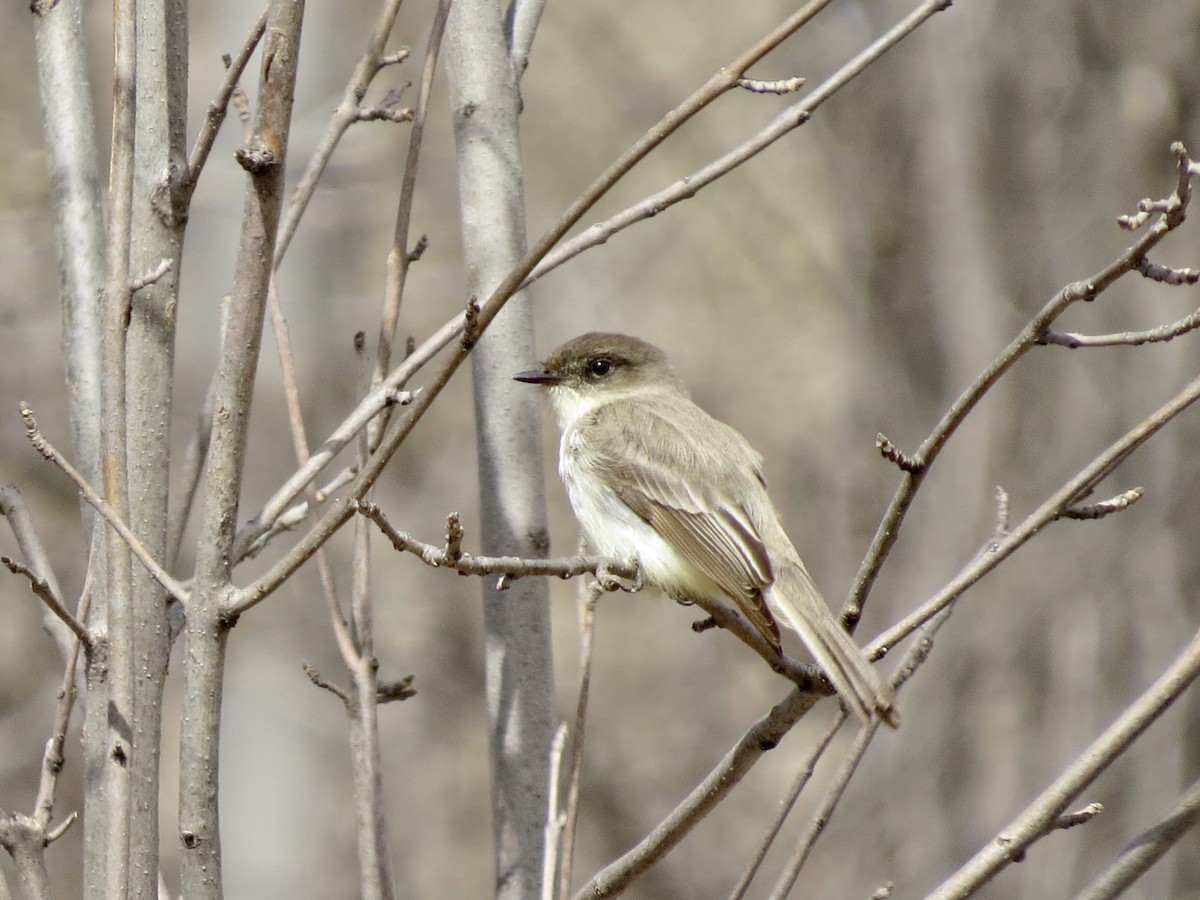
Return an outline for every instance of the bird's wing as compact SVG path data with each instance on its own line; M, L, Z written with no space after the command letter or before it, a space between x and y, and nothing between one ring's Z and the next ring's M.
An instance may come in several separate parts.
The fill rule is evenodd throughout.
M732 497L763 488L758 456L735 431L713 419L716 439L697 444L674 423L677 417L670 415L670 400L655 403L617 402L595 410L595 426L585 438L603 462L606 479L629 508L719 586L772 645L780 647L779 630L763 599L762 589L775 581L771 561L761 535L744 508ZM706 471L711 477L704 479L687 478L680 473Z

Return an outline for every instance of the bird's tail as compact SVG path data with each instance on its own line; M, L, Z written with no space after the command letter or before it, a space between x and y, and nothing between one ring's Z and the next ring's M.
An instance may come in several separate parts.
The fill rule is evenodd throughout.
M803 565L798 563L777 573L776 582L765 592L768 604L783 623L797 633L826 675L849 710L865 723L877 715L892 728L898 727L900 719L895 704L895 694L869 662L863 652L833 615Z

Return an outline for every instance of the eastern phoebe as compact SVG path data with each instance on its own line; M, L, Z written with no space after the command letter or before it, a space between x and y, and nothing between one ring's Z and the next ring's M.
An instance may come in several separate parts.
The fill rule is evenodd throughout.
M539 369L518 373L514 379L546 387L562 433L558 467L584 535L595 552L619 560L636 560L646 582L684 603L698 599L733 604L778 652L782 648L776 616L798 634L850 710L866 723L875 715L894 727L899 723L892 692L831 613L784 530L765 488L760 456L738 432L704 412L692 400L660 349L640 339L620 334L587 333L557 348Z

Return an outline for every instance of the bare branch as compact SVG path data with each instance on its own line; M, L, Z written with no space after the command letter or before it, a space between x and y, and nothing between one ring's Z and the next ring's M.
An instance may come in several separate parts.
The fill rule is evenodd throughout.
M26 576L33 592L63 623L67 625L85 647L91 649L93 642L93 638L85 627L68 611L52 589L49 583L27 567L6 556L0 556L0 564L14 574Z
M915 473L920 470L921 464L906 455L886 436L881 433L876 437L876 447L882 457L894 464L904 472Z
M127 332L130 322L132 298L130 273L135 172L137 60L135 3L131 0L113 0L113 98L105 279L101 294L100 428L101 490L115 520L130 521L127 393ZM133 737L123 725L134 721L134 623L131 545L114 530L104 530L106 588L103 592L109 658L107 664L108 714L103 733L89 735L89 743L105 746L103 769L96 777L96 786L105 791L104 852L106 857L104 891L110 897L126 897L131 885L131 819L133 811L131 759Z
M1089 822L1104 811L1103 805L1097 802L1091 802L1076 812L1063 814L1057 817L1052 827L1057 830L1066 830Z
M606 220L589 227L545 256L521 286L526 286L590 247L604 243L616 233L637 222L657 215L670 206L692 197L702 189L753 157L807 121L820 106L929 18L950 6L949 0L927 0L805 97L784 111L751 138L717 160ZM716 87L723 91L737 87L746 69L806 22L827 4L828 0L816 0L806 5L739 60L721 70L732 79L715 85L718 75L667 118L687 109L688 118L714 98L704 99L704 92ZM688 109L691 103L700 103L695 109ZM659 125L647 135L656 134Z
M1174 286L1188 285L1197 283L1200 279L1200 271L1188 268L1175 268L1153 263L1143 257L1137 269L1142 275L1150 280Z
M304 9L304 0L272 0L264 36L255 123L251 137L235 155L250 175L244 192L243 215L230 304L213 392L215 410L207 468L206 493L199 529L194 590L186 608L188 663L184 668L179 771L180 894L192 900L218 900L222 895L222 858L217 795L220 722L227 636L232 622L227 616L238 511L245 470L246 443L281 208Z
M174 262L170 259L164 257L154 269L139 277L131 280L130 285L130 292L135 293L145 288L158 282L173 269Z
M209 104L204 121L189 158L187 181L190 189L194 189L226 115L230 100L234 95L241 77L265 30L269 8L269 3L263 10L251 29L244 43L235 56L223 58L226 68L226 74L216 95Z
M510 49L510 59L514 75L519 82L528 66L533 41L547 0L511 0L508 12L507 21L508 40Z
M360 107L355 114L353 122L366 122L383 121L400 124L412 121L414 114L413 108L402 108L398 109L385 105Z
M540 885L541 900L555 900L557 883L556 877L556 865L561 859L560 847L566 816L560 810L561 771L567 736L567 723L561 722L555 732L550 751L545 823L543 838L544 851Z
M1144 495L1144 487L1134 487L1108 500L1094 504L1075 506L1063 511L1063 517L1080 520L1088 520L1099 519L1116 512L1123 511L1139 500Z
M775 900L788 897L800 872L817 840L824 830L881 723L881 719L873 718L868 722L862 725L856 734L853 744L835 773L831 783L818 807L811 817L810 822L770 895Z
M294 192L280 226L274 253L274 267L278 267L289 247L297 227L336 148L347 129L359 118L362 101L371 83L384 65L381 59L385 45L394 25L402 0L383 0L381 9L365 49L358 62L329 125L317 146ZM386 118L381 108L380 118Z
M20 408L28 439L42 456L62 470L77 487L85 501L99 512L120 538L127 545L153 578L164 588L170 596L182 602L186 601L189 593L158 564L132 532L128 526L51 444L39 430L30 407L22 402Z
M58 777L64 764L64 749L67 731L76 698L76 674L78 665L80 642L76 639L66 660L58 694L53 731L44 748L38 791L34 806L33 820L43 829L49 828L55 802ZM90 566L77 608L76 620L87 621L92 595L92 574ZM60 828L63 832L76 817L73 812ZM53 841L54 837L48 835L47 842Z
M1019 333L992 363L955 401L912 457L917 468L906 472L878 528L843 606L842 620L852 629L860 618L865 600L899 535L903 522L928 470L950 437L984 396L1015 363L1034 347L1043 343L1051 324L1072 304L1093 299L1124 275L1135 270L1153 247L1182 223L1191 194L1191 164L1182 143L1170 147L1177 160L1177 181L1175 191L1163 204L1160 218L1136 242L1088 280L1067 285L1055 295Z
M1126 889L1143 874L1190 830L1200 823L1200 779L1191 785L1180 798L1178 803L1161 819L1138 835L1087 887L1076 896L1075 900L1110 900L1123 894Z
M99 445L101 306L95 301L103 279L104 221L97 166L96 124L90 89L83 3L79 0L32 3L38 83L45 136L46 175L54 210L65 366L74 453L87 481L100 483L100 454ZM85 532L90 539L95 517L85 506L83 516Z
M31 569L42 574L54 596L60 596L59 583L52 565L34 526L20 491L12 484L2 484L0 488L0 513L7 519L21 553ZM54 639L64 663L74 656L75 641L70 632L56 616L48 610L42 624Z
M392 352L409 267L420 258L428 244L428 238L423 234L411 250L408 246L415 188L429 102L438 59L452 0L439 0L430 28L412 120L391 244L385 264L385 281L372 382L382 382L391 364ZM378 445L390 419L390 411L385 410L368 430L368 446L373 451Z
M593 666L596 607L603 587L598 583L580 582L579 599L580 679L566 771L566 802L562 811L562 827L557 856L558 862L557 892L553 892L554 879L549 879L544 887L550 889L553 896L565 900L569 897L573 868L575 842L578 820L586 719ZM546 853L552 854L549 845Z
M765 716L752 726L701 783L696 786L680 804L636 846L594 876L575 896L575 900L594 900L619 894L634 880L664 856L723 799L765 753L773 748L800 718L808 712L816 701L815 694L798 687L791 692Z
M621 578L632 581L638 579L637 567L628 563L619 563L604 557L590 556L578 556L553 559L525 559L517 557L490 557L474 555L461 551L462 529L455 513L448 517L447 533L448 543L441 548L425 543L395 528L376 504L362 501L351 503L352 509L374 522L397 550L413 554L432 567L453 569L461 574L483 576L502 574L512 578L532 576L548 576L566 579L588 573L596 574L597 570L606 567ZM614 581L608 582L627 590L633 590Z
M942 590L870 643L865 650L869 658L878 658L926 621L948 606L1051 522L1064 517L1066 510L1071 508L1160 429L1200 398L1200 378L1194 380L1173 398L1098 455L1045 501L1022 522L1000 541L991 543Z
M1073 332L1067 333L1047 329L1043 335L1041 343L1058 345L1071 349L1118 346L1137 346L1149 343L1166 342L1200 328L1200 310L1177 321L1151 329L1098 335L1087 335Z
M10 854L14 863L22 897L28 900L50 900L51 896L49 877L45 861L46 834L36 823L26 815L0 811L0 843Z
M779 94L795 93L805 85L806 79L802 77L794 77L786 79L767 81L745 78L738 79L737 83L738 87L754 93Z
M313 667L307 663L303 663L303 669L304 673L314 685L329 692L340 699L348 711L354 707L354 699L344 688L326 679Z
M929 895L930 900L950 900L970 895L1023 853L1036 841L1054 829L1068 804L1129 747L1178 697L1200 674L1200 635L1197 635L1151 687L1141 695L1033 801L970 860Z
M767 832L731 893L729 900L743 900L752 882L800 795L811 779L817 763L823 756L835 736L848 716L847 710L842 708L805 759L774 816Z

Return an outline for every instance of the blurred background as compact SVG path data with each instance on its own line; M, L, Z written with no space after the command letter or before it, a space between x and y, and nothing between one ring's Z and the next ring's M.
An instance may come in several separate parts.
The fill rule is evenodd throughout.
M899 479L873 448L878 431L912 451L958 394L1059 287L1098 271L1131 241L1114 219L1174 187L1172 139L1200 154L1197 120L1200 4L969 0L935 17L770 150L689 201L618 236L533 287L540 353L589 328L631 332L663 345L701 404L742 431L759 450L789 532L832 604L841 602ZM963 598L926 664L900 698L906 726L879 737L801 878L796 896L863 898L890 879L904 898L935 886L1029 802L1179 651L1200 622L1197 459L1200 413L1188 412L1112 477L1105 496L1142 484L1147 496L1122 516L1053 526ZM303 677L302 662L343 681L313 566L235 629L226 684L221 793L228 898L350 898L358 895L346 733L340 704ZM933 469L874 593L857 636L866 642L945 583L992 533L998 484L1009 492L1014 522L1197 373L1196 334L1160 346L1072 351L1047 347L1025 359L972 415ZM656 595L616 595L600 601L576 872L583 879L642 837L786 691L786 684L728 634L690 632L695 613ZM479 584L378 548L374 571L383 679L414 673L418 695L381 715L398 894L413 898L488 896L492 886ZM627 144L794 8L781 2L548 3L524 82L524 153L531 241ZM28 11L6 3L0 18L0 478L22 489L69 598L78 594L85 558L74 491L26 445L15 404L30 401L48 438L68 447L53 235ZM313 444L328 433L354 401L353 333L374 335L408 126L355 125L336 154L280 273ZM1200 774L1200 697L1194 689L1080 799L1104 803L1105 813L1083 828L1049 836L980 895L999 898L1069 897ZM176 438L181 459L214 364L219 300L231 283L244 176L231 157L239 135L231 118L201 180L187 238L179 326ZM728 894L808 749L836 711L827 701L797 727L710 818L627 895L639 898L717 898ZM460 373L394 461L377 497L397 526L438 543L448 511L463 513L469 550L479 545L470 379ZM61 671L24 580L0 577L0 807L29 809ZM455 164L443 80L434 95L412 228L431 242L411 275L400 328L420 341L463 305ZM293 182L329 121L378 9L354 0L308 4L289 173ZM722 99L637 168L583 224L623 208L738 144L790 99L737 93ZM916 4L839 1L751 72L764 80L803 75L815 86ZM1152 327L1192 312L1198 292L1128 278L1095 303L1073 309L1063 327L1092 333ZM244 519L293 469L273 348L262 355ZM222 75L220 56L238 48L258 8L215 0L192 9L191 101L193 134ZM571 714L577 679L576 585L552 585L560 714ZM1127 896L1200 898L1200 853L1189 837ZM414 61L382 73L368 100L417 77L433 2L415 0L403 10L393 43L414 46ZM106 147L111 41L107 9L88 10L100 146ZM543 420L553 552L574 552L577 531L554 472L555 434ZM767 864L778 868L852 735L844 730ZM163 807L164 867L174 886L175 715L169 711ZM78 827L48 852L62 893L77 893ZM1190 224L1157 254L1162 264L1200 266L1200 240ZM77 729L73 731L58 813L80 807ZM243 584L292 538L238 571ZM333 544L345 589L349 543ZM5 527L0 552L19 555Z

